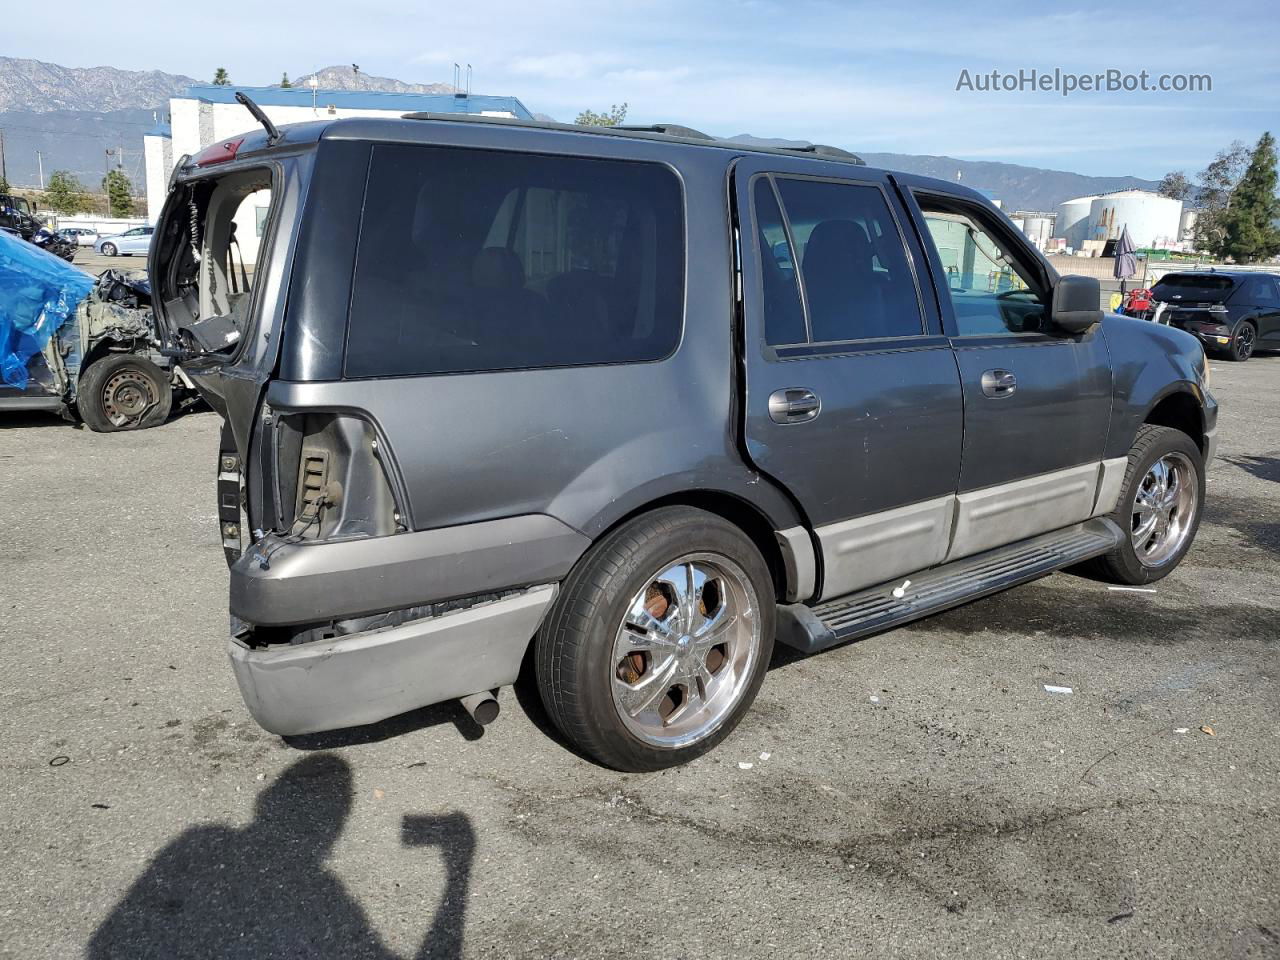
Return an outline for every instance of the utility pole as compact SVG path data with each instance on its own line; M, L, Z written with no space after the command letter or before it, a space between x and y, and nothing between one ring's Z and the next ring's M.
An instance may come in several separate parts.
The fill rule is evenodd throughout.
M7 182L7 169L5 161L4 142L4 131L0 128L0 180Z
M40 190L44 191L44 183L42 159L42 151L36 151L37 155L39 175L39 180Z

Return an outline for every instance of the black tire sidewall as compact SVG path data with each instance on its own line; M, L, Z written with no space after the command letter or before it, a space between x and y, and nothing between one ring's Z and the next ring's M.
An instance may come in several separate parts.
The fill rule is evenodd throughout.
M77 392L76 408L85 425L95 432L107 433L150 428L166 422L172 406L172 392L167 375L147 358L133 354L109 354L92 362L80 379ZM153 381L157 390L157 402L138 422L118 426L108 418L102 402L102 389L107 379L122 369L135 368Z
M626 524L594 546L566 580L546 627L539 636L538 674L545 704L561 732L591 757L615 769L637 772L661 769L687 762L713 748L732 732L755 698L771 659L775 627L776 597L769 569L755 544L736 527L714 514L691 507L662 508ZM756 661L740 701L715 730L695 744L675 749L656 747L637 738L623 723L614 705L611 687L613 672L612 656L615 633L630 602L649 577L684 555L703 552L721 555L744 570L756 593L761 638Z
M1136 459L1130 462L1122 492L1112 519L1120 526L1123 536L1122 544L1111 556L1125 583L1136 584L1149 583L1163 578L1176 569L1194 541L1203 514L1206 485L1205 470L1201 451L1186 433L1170 428L1159 428L1158 438ZM1187 456L1195 468L1197 483L1197 496L1195 510L1190 529L1181 547L1169 560L1157 567L1149 567L1138 557L1130 536L1133 505L1141 481L1155 461L1171 452L1180 452Z

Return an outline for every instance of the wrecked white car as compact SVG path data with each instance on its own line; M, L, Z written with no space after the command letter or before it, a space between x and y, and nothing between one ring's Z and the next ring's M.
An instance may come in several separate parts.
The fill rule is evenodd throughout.
M0 236L0 410L53 410L98 432L140 429L164 424L175 406L194 396L180 369L155 349L150 286L144 272L107 271L95 279L33 246L8 236Z

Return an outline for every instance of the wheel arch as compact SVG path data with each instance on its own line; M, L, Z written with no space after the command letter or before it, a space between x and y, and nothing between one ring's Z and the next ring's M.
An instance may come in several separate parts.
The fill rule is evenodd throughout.
M1188 384L1173 387L1154 402L1144 415L1142 423L1176 429L1190 437L1202 454L1206 453L1206 438L1202 396Z
M788 563L778 536L779 529L761 507L738 495L721 489L697 489L671 493L646 501L614 519L594 537L597 542L620 526L655 510L671 506L686 506L704 510L725 520L741 530L759 549L770 571L777 599L781 602L787 597L805 590L804 575L796 572L795 563ZM812 592L812 582L807 592Z

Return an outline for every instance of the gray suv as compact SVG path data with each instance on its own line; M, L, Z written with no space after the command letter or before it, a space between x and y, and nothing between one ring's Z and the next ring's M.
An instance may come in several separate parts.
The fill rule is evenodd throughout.
M412 114L400 120L343 119L251 133L179 163L149 257L162 341L226 421L218 474L222 535L230 566L231 663L248 707L262 727L285 736L366 723L458 697L483 721L497 713L493 695L530 661L551 719L578 750L616 769L642 771L678 764L707 751L731 732L763 683L775 640L812 653L1085 561L1111 581L1140 585L1167 575L1188 551L1200 519L1217 415L1202 348L1189 333L1100 312L1097 280L1059 275L987 199L953 183L871 169L843 150L749 148L680 128L602 129ZM252 280L233 252L233 226L267 206Z

